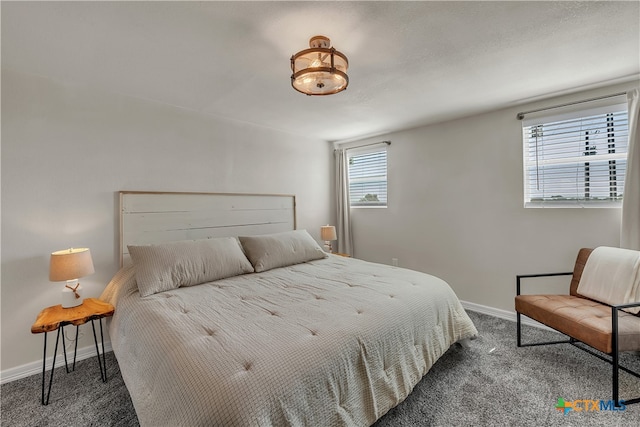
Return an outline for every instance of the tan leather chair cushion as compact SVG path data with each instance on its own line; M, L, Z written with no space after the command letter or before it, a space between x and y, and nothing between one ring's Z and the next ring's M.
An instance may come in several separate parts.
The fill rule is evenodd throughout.
M611 307L588 299L572 295L520 295L515 297L515 305L516 311L606 353L612 353L611 335L612 337ZM619 342L619 351L640 351L640 317L619 310L618 318Z

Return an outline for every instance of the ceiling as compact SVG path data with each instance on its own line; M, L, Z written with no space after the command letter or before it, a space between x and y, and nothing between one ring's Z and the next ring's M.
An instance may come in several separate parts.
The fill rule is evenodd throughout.
M66 84L80 85L170 105L217 117L330 141L344 141L432 123L517 104L530 100L638 78L640 71L640 2L482 2L240 2L2 2L2 67L51 79ZM349 88L339 94L321 97L305 96L290 88L290 56L307 47L310 36L330 36L334 47L349 57Z

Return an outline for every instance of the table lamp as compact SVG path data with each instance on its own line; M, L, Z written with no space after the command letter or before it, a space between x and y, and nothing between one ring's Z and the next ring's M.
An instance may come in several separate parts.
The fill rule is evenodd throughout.
M71 248L64 250L56 251L51 254L50 265L49 280L56 282L65 281L66 283L62 291L62 307L67 308L78 306L82 303L81 297L81 288L78 279L91 274L95 272L89 248Z
M325 241L324 246L326 252L332 253L332 248L331 241L337 240L337 238L335 226L326 225L321 227L321 239Z

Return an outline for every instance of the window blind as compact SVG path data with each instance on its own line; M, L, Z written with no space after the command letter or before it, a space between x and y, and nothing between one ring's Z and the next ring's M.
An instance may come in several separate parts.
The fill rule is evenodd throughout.
M624 192L624 180L626 171L628 138L627 104L618 104L531 120L523 123L525 199L525 206L530 207L561 206L592 207L620 206Z
M386 148L378 148L364 152L360 151L348 155L348 166L349 198L351 207L368 206L375 206L382 207L387 206L387 152Z

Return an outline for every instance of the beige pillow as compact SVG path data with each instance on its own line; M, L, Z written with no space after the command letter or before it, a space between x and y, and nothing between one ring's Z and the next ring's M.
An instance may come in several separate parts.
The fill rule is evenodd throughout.
M184 286L191 286L238 275L253 272L253 267L245 256L237 239L231 237L197 240L179 241L156 245L134 246L127 246L135 269L136 278L141 296L146 296Z
M256 272L266 271L274 268L287 266L328 257L326 253L309 234L306 230L296 230L287 232L255 236L240 236L239 239L246 254Z

